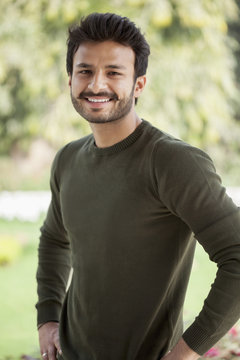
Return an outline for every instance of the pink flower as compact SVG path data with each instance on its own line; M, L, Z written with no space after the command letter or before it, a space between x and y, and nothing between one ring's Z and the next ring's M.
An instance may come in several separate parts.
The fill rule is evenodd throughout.
M207 351L204 355L204 357L208 357L212 358L210 357L215 357L219 355L219 350L215 347L213 347Z
M236 337L238 335L238 331L237 331L236 327L232 327L229 331L229 335L230 334L234 337Z

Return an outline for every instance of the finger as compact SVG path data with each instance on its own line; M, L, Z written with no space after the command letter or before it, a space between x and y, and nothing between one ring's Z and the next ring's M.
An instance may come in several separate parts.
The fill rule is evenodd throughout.
M62 355L62 352L60 344L59 336L59 332L58 329L55 333L54 338L53 337L54 344L59 354Z
M62 352L60 344L59 339L56 339L54 343L55 346L59 354L62 355Z
M48 348L47 358L43 359L46 360L56 360L56 350L55 346L52 346Z

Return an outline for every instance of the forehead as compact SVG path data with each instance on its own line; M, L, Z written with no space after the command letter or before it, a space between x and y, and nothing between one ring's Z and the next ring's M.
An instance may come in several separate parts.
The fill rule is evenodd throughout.
M80 45L74 56L73 61L73 66L74 66L80 63L86 63L94 66L101 65L122 65L128 68L134 68L135 58L135 54L133 50L129 46L125 46L116 42L112 41L105 41L103 42L86 42Z

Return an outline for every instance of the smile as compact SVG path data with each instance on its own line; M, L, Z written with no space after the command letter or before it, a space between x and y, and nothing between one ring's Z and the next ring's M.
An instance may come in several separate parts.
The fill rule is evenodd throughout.
M109 99L101 99L91 98L87 98L88 101L95 103L103 103L111 101L111 99L107 98Z

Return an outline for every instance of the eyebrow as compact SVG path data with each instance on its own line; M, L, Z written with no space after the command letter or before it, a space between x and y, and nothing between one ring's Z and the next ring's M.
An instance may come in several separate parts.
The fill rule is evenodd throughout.
M80 63L76 64L76 67L84 68L88 68L92 67L92 65L84 63Z
M108 64L110 65L106 65L105 68L108 69L106 68L115 69L119 69L126 70L126 67L122 65L114 65ZM79 68L92 68L93 66L93 65L85 63L80 63L76 64L76 67Z
M126 67L122 65L108 65L104 67L106 68L117 69L121 69L126 70Z

